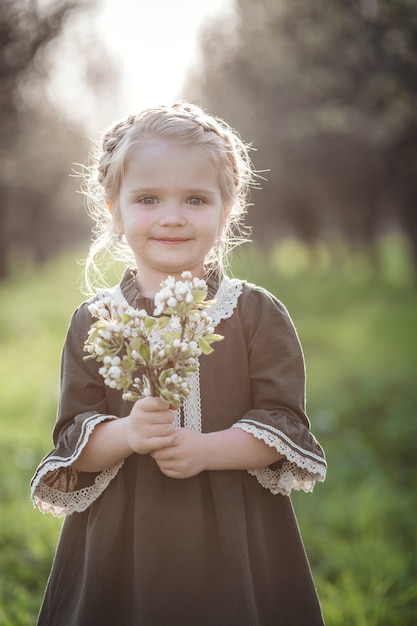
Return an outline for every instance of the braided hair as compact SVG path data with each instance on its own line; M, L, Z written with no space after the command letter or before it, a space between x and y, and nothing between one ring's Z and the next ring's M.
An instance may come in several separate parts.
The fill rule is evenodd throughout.
M88 293L93 293L102 276L99 268L101 259L111 252L112 260L134 265L133 254L125 241L116 237L119 214L118 200L129 151L133 144L137 145L143 139L150 136L172 140L181 145L200 146L217 165L223 205L232 207L221 237L206 260L214 269L223 269L232 248L241 243L245 238L243 219L247 209L249 188L255 184L255 175L249 155L249 146L244 143L236 132L222 120L209 115L201 107L188 103L179 102L148 109L138 114L129 116L108 128L92 152L92 165L86 169L83 184L83 191L87 197L88 211L94 222L93 239L85 266L85 282ZM105 203L111 203L113 210L111 214Z

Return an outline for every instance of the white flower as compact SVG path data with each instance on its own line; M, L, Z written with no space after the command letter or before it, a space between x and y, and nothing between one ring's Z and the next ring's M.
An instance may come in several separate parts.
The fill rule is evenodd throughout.
M141 397L158 395L178 408L189 394L192 373L196 371L201 353L207 354L211 351L210 344L222 338L213 334L212 322L205 311L207 290L206 284L202 279L192 278L191 271L182 272L182 281L177 281L170 275L162 282L160 291L155 296L154 316L164 315L164 318L150 317L144 309L136 310L126 302L118 303L103 293L87 307L92 316L99 319L90 328L84 349L89 354L84 358L96 358L103 365L97 370L109 387L123 391L122 398L133 402ZM201 349L198 340L206 338Z
M180 282L178 282L175 287L175 295L177 298L181 298L185 296L189 293L189 287L186 283Z
M91 315L93 316L97 316L97 311L98 311L96 303L91 303L87 308Z

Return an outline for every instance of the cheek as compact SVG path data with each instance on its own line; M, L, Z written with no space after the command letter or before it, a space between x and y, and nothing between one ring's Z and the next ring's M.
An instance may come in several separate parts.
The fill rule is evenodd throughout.
M147 233L155 227L155 218L151 212L136 210L121 213L121 223L125 234L131 233L132 235L137 236Z
M124 227L124 228L128 228L135 224L138 220L137 221L138 212L135 207L128 204L121 204L118 208L116 215L117 215L118 223Z
M213 212L210 216L206 216L201 219L199 226L201 233L204 233L207 238L214 241L219 237L220 237L223 231L225 222L225 218L222 210L220 211Z

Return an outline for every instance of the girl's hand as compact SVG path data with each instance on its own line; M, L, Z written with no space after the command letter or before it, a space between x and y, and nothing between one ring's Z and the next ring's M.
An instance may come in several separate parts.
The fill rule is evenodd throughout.
M165 475L172 478L181 479L188 478L196 475L205 469L205 459L206 453L205 438L205 434L192 431L180 427L176 432L175 438L172 444L162 448L153 451L150 455L154 458L160 469Z
M133 452L140 454L146 454L174 444L176 436L176 430L173 424L173 415L169 408L169 404L159 398L149 397L136 401L128 418L129 423L127 436L129 445Z
M239 428L231 428L220 431L216 431L209 433L200 433L181 428L176 430L176 434L173 443L162 449L154 450L151 454L164 474L172 478L186 478L194 476L204 470L242 470L266 467L280 460L284 457L274 448Z

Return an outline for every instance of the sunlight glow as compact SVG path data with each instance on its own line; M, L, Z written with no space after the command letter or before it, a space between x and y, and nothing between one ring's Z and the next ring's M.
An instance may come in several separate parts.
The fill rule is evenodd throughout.
M136 110L170 100L178 96L187 69L196 62L199 31L213 16L224 15L225 19L230 18L232 0L156 0L152 2L141 0L134 2L130 0L104 0L99 25L107 46L115 57L120 59L120 67L125 88L125 110Z

